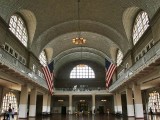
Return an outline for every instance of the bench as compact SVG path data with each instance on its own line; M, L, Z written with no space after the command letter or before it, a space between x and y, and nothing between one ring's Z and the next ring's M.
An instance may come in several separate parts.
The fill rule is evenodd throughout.
M42 112L42 116L50 116L52 114L49 112Z

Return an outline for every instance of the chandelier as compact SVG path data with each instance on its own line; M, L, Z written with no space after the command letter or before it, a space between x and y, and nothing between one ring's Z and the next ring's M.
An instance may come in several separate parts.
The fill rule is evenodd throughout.
M79 19L80 21L79 8L79 4L80 0L78 0L78 6L77 10L78 14L78 34L77 35L78 37L72 39L72 43L77 45L81 45L86 43L86 38L85 40L82 36L81 38L80 26L80 22Z
M86 41L86 39L85 39L81 37L82 38L78 37L77 38L73 38L72 41L73 44L80 45L85 43Z

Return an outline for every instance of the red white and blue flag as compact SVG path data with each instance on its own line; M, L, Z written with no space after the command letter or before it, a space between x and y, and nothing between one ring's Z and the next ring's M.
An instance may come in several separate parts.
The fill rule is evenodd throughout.
M54 66L54 61L51 62L51 63L44 67L42 67L42 70L44 74L45 79L47 83L49 91L50 91L51 95L53 95L53 85L54 87L53 83L54 77L54 72L53 71L54 67L53 64Z
M116 68L116 65L113 64L106 59L105 60L105 66L106 76L106 80L105 78L106 82L106 87L108 88L110 82L114 72Z

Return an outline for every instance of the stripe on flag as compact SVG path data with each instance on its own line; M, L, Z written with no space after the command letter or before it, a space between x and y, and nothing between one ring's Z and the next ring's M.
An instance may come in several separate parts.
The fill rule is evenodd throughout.
M114 72L116 68L116 65L112 64L112 63L105 59L105 64L106 78L106 87L108 88L110 82Z
M42 71L43 71L45 79L47 83L49 91L50 91L51 95L53 95L53 62L54 64L53 60L51 63L44 67L42 67Z

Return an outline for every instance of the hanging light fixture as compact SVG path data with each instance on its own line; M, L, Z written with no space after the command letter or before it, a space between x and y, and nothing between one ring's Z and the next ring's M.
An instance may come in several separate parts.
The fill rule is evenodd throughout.
M86 41L86 39L85 39L81 37L82 38L78 37L77 38L73 38L72 41L74 44L79 45L84 44Z
M77 45L81 45L86 43L86 38L85 40L82 36L81 38L80 24L80 11L78 10L80 10L79 6L80 0L78 0L78 4L77 2L78 6L77 10L78 14L77 12L78 16L78 32L77 37L72 39L72 43Z

